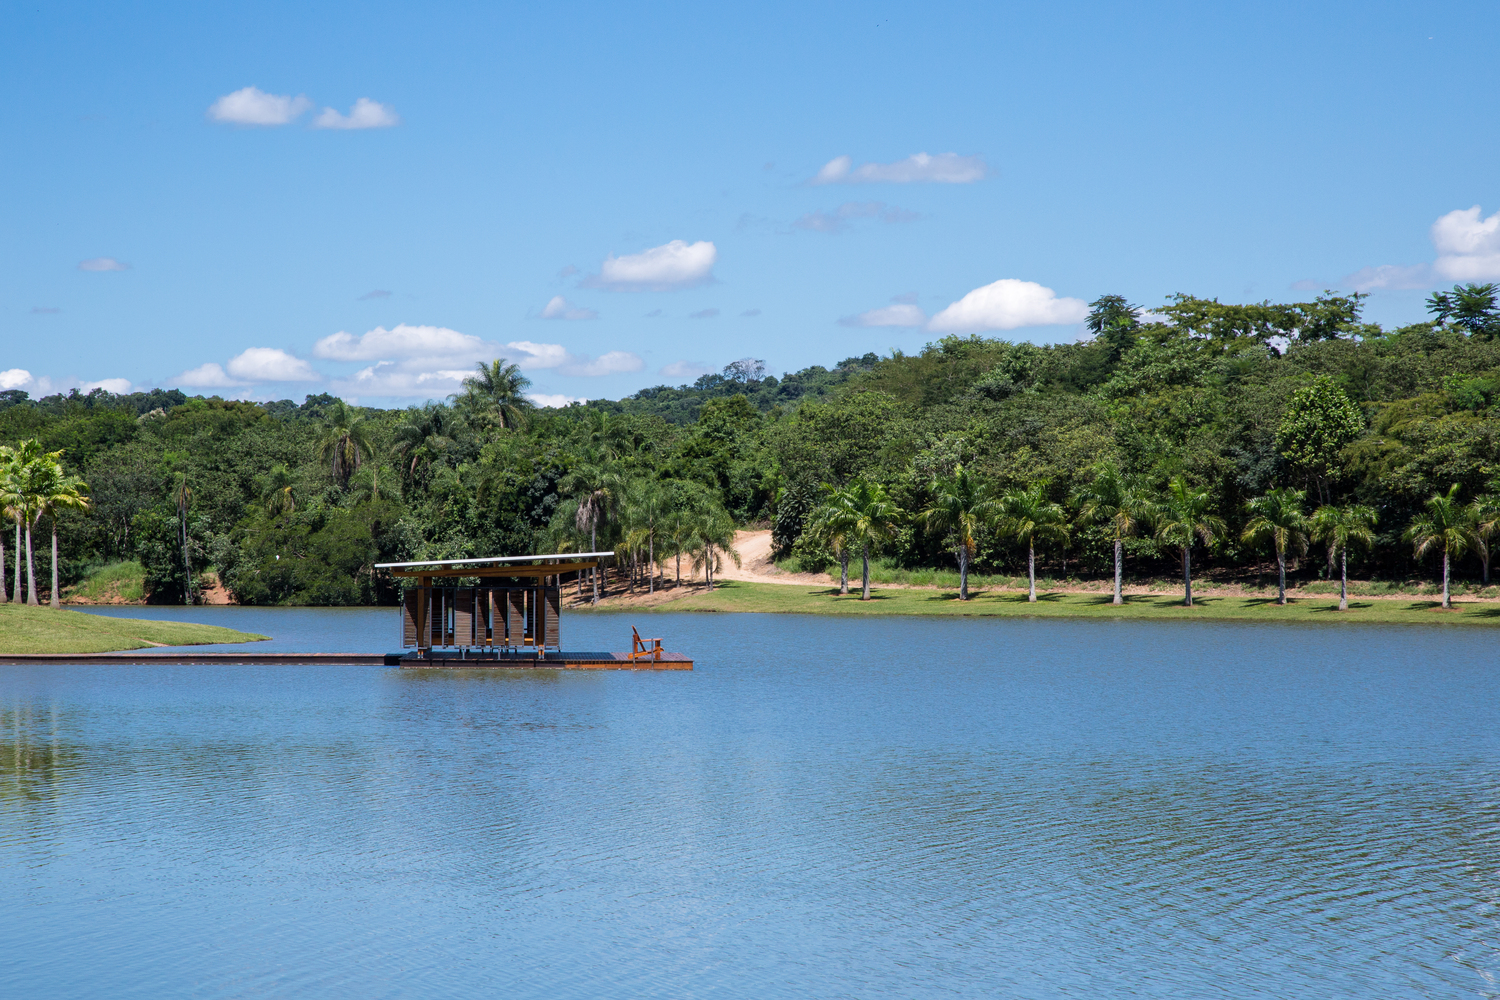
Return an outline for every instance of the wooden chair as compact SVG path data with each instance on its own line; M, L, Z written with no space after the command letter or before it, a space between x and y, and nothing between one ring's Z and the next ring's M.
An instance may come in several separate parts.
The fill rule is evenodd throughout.
M632 651L629 655L629 659L633 661L637 659L649 657L655 662L659 662L661 658L663 639L659 637L646 639L641 638L636 628L632 625L633 643Z

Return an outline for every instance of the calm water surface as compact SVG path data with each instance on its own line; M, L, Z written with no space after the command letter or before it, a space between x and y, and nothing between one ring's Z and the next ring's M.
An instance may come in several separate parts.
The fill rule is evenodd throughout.
M818 997L1487 997L1500 993L1500 737L1496 733L1498 635L1487 630L687 615L640 617L699 663L695 673L417 673L367 667L0 666L0 995L7 997ZM274 635L283 650L385 650L395 629L393 611L150 609ZM624 648L631 618L576 616L563 623L570 648Z

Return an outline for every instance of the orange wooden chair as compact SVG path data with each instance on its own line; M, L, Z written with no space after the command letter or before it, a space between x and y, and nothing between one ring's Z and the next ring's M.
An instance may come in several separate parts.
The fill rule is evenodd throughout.
M655 662L659 662L661 657L663 639L659 637L646 639L641 638L636 628L632 625L633 644L632 652L628 655L630 660L634 660L649 657Z

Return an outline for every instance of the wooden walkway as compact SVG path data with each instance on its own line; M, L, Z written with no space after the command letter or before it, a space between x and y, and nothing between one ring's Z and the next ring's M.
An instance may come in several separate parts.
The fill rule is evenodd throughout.
M168 653L154 647L144 650L98 653L0 654L0 665L43 664L77 664L138 665L161 664L192 665L281 665L304 666L337 665L397 666L405 669L599 669L632 670L693 670L693 660L681 654L662 652L660 662L646 658L632 661L624 652L547 652L541 655L529 652L520 653L470 652L463 655L457 650L430 651L428 656L420 659L414 653L396 654L217 652L174 649Z

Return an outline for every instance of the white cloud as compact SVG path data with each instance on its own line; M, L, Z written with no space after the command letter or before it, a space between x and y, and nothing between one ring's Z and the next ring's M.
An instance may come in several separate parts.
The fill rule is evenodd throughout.
M1364 268L1343 278L1338 284L1358 292L1363 292L1380 289L1420 289L1430 287L1433 282L1431 265L1422 264L1409 266L1385 265Z
M0 391L16 389L24 389L33 384L33 375L27 370L16 368L0 372Z
M1012 279L1002 279L991 284L977 288L932 317L928 324L928 330L940 332L975 332L985 330L1005 330L1031 326L1080 323L1088 316L1089 308L1083 300L1074 298L1058 298L1054 291L1037 283Z
M559 374L572 376L591 377L640 371L644 366L643 360L633 352L611 351L592 359L585 357L569 356L569 360L555 368Z
M130 269L130 265L110 257L98 257L81 261L77 266L78 270L89 272L112 272Z
M130 394L133 390L132 384L128 379L120 378L108 378L96 381L87 381L80 384L80 389L86 393L98 389L117 395Z
M275 95L266 93L253 86L249 86L220 98L208 109L208 116L216 121L236 124L268 126L289 124L311 107L311 102L304 96Z
M383 361L356 372L353 376L333 381L329 389L339 396L358 395L362 397L424 397L431 398L453 394L461 388L462 380L471 373L471 369L452 369L416 372L398 370L393 362Z
M923 152L889 164L867 163L855 168L851 157L846 155L837 157L824 165L810 183L816 185L836 183L971 183L984 179L988 174L988 167L980 156L961 156L955 153L931 155Z
M1481 221L1479 204L1467 210L1455 210L1439 218L1431 228L1431 239L1439 255L1433 266L1433 272L1444 279L1456 282L1482 282L1500 279L1500 211Z
M541 318L577 321L597 319L598 313L591 309L570 306L563 296L559 295L553 297L544 308L541 313Z
M527 396L537 407L548 408L564 408L574 403L585 403L589 400L585 397L574 397L563 394L531 393Z
M899 303L888 306L873 309L857 315L843 318L839 320L840 325L862 327L921 327L929 320L921 307L907 303Z
M828 212L818 210L804 215L793 222L794 227L823 233L840 233L848 230L850 220L864 218L877 218L886 223L898 223L914 221L922 217L917 213L887 205L881 201L866 202L847 202Z
M295 382L320 381L322 376L310 368L307 362L279 349L252 346L227 362L226 369L229 375L238 379L254 382Z
M246 383L232 379L219 364L210 362L184 372L168 380L169 384L192 387L210 388L242 386Z
M313 127L327 129L362 129L391 127L400 123L400 119L391 106L379 103L368 98L361 97L355 103L346 117L330 107L326 107L313 122Z
M478 337L442 327L400 324L390 330L378 327L358 337L342 331L321 339L314 345L313 356L320 358L341 361L387 360L393 359L438 358L459 362L475 361L496 357L492 350L500 345L486 343Z
M584 285L615 290L669 290L696 286L712 280L712 270L717 258L717 250L713 242L701 241L689 244L682 240L673 241L635 254L607 257L601 265L600 273L585 280Z
M699 376L712 373L713 369L700 362L684 360L680 360L671 363L661 368L658 374L670 378L695 379Z

